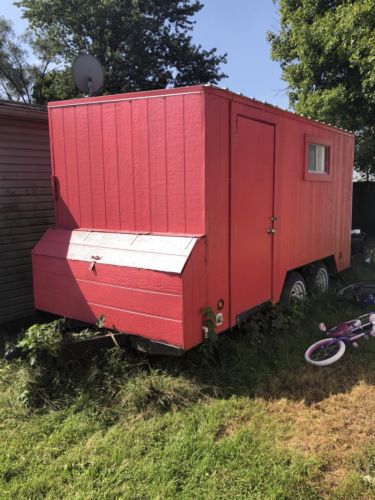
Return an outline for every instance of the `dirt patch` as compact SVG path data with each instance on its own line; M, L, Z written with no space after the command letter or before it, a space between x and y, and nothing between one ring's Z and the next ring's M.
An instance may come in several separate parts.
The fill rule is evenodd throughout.
M336 394L309 406L303 401L292 401L285 399L268 402L268 410L288 430L278 437L282 445L308 456L323 456L326 466L322 472L324 476L323 483L330 488L334 488L339 485L352 468L352 459L362 451L364 446L375 443L374 419L375 409L375 387L365 383L360 383L349 392L342 394Z
M249 425L249 418L245 415L240 416L233 416L229 423L224 423L219 427L214 436L214 441L217 442L233 435L238 431Z

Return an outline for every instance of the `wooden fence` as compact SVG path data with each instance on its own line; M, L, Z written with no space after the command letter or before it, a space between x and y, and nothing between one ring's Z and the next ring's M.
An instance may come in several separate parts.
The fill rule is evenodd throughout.
M353 216L352 227L362 229L370 235L375 235L375 182L355 182L353 185Z

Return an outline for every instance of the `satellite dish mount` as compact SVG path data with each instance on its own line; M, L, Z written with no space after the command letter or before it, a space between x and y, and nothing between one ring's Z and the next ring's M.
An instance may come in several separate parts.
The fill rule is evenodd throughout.
M92 79L90 78L88 78L88 85L87 92L88 96L92 96L93 91L92 90Z
M85 95L90 97L96 93L102 86L104 78L104 75L102 67L99 62L94 56L86 54L82 54L75 59L72 69L73 77L75 84Z

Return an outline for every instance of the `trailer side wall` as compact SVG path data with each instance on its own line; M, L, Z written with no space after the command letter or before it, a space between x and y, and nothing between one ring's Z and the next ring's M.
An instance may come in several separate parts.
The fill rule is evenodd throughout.
M354 137L350 134L239 96L215 89L208 89L206 99L206 210L207 232L207 275L208 301L216 313L220 312L217 305L219 299L224 299L224 324L218 330L223 330L234 324L238 315L244 310L242 305L247 301L249 309L255 305L251 303L252 290L262 285L260 263L256 256L261 235L257 235L252 224L241 226L241 237L236 239L234 233L238 218L234 211L234 202L239 204L237 213L246 213L248 206L264 192L264 198L268 197L269 190L273 188L273 209L264 220L264 235L270 228L276 231L269 235L272 258L268 265L272 267L272 281L270 285L268 299L275 303L279 301L287 272L328 257L333 257L338 272L350 266L350 242ZM330 144L330 173L325 180L318 173L316 177L308 175L306 149L309 142ZM237 141L238 120L246 120L266 129L272 126L274 130L274 143L267 144L251 143L252 137L241 137L242 141L248 142L248 149ZM265 158L271 147L274 151L274 177L273 186L260 175L255 175L255 170L266 166L256 164L262 161L262 146ZM241 254L234 245L239 245L248 249L243 262L239 262L236 256ZM259 206L254 205L254 217L258 216ZM245 271L253 267L255 280L251 280L252 273ZM239 284L241 289L239 295L232 292L235 285L237 293ZM242 192L234 191L236 181ZM257 160L253 159L252 151L257 150ZM249 169L254 172L253 176L247 174ZM236 283L234 275L237 271L238 278ZM264 277L270 270L265 268Z

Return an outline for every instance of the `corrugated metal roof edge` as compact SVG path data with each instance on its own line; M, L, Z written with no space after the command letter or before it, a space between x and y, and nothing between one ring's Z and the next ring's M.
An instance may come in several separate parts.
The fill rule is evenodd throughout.
M309 116L297 113L288 109L283 108L268 102L259 100L254 97L247 96L242 93L239 93L232 91L228 88L221 87L211 84L205 84L204 87L212 89L227 94L231 94L236 97L241 98L245 100L250 100L261 105L273 108L278 111L283 113L287 113L295 117L300 118L307 121L312 122L337 130L341 132L353 136L354 132L337 126L332 124L317 120Z

